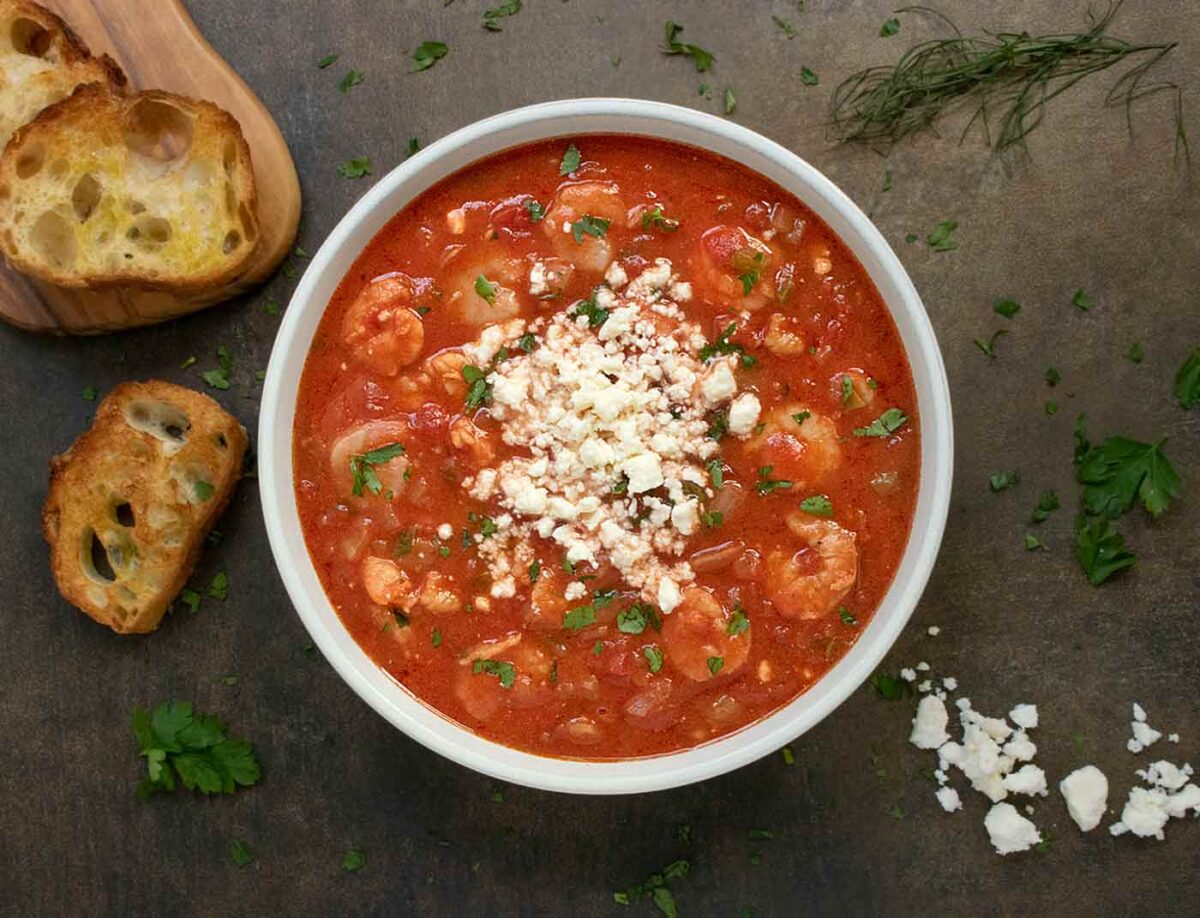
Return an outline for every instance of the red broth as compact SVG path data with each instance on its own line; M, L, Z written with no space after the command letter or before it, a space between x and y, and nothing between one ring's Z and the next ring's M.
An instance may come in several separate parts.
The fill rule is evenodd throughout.
M793 195L732 161L682 145L628 136L589 135L531 144L490 157L436 184L389 221L342 280L317 330L301 380L294 434L297 500L308 550L330 600L359 645L417 698L487 739L540 754L590 759L646 756L694 746L756 721L808 689L852 646L891 583L910 532L919 478L918 416L911 372L896 328L862 266L822 222ZM625 421L599 421L601 390L656 406ZM576 497L563 511L556 488Z

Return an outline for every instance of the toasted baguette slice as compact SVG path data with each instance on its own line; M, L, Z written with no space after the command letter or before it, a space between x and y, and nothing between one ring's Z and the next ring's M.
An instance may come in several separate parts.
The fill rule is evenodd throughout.
M62 595L92 618L121 634L155 631L172 599L182 589L198 558L203 541L227 505L240 475L248 437L239 422L209 397L164 381L118 385L100 404L93 425L65 454L52 458L49 493L43 510L43 531L50 545L52 570Z
M59 17L37 4L26 0L0 0L0 150L8 142L17 129L30 121L46 107L70 95L78 86L93 83L105 85L117 92L124 90L126 80L120 68L107 56L93 57L86 46Z
M92 83L50 107L17 132L0 158L0 246L13 268L59 286L97 288L115 285L138 285L182 292L219 288L246 270L258 239L255 184L249 150L236 119L213 104L155 91L122 97Z

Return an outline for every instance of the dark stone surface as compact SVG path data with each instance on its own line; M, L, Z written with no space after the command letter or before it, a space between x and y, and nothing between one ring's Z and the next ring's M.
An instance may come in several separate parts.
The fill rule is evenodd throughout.
M1185 413L1169 399L1171 376L1200 336L1196 291L1200 236L1196 193L1170 166L1171 123L1165 97L1141 106L1131 140L1121 112L1102 108L1110 76L1090 80L1054 103L1025 160L1006 168L973 137L958 145L956 128L906 144L889 159L827 143L822 125L831 88L857 66L892 60L931 25L910 15L896 38L877 37L891 6L882 2L826 3L694 3L533 0L496 35L479 27L484 1L197 0L188 4L205 34L262 96L290 140L307 194L302 242L311 251L368 183L340 180L335 165L350 156L371 155L378 175L400 160L409 135L429 141L478 118L533 101L587 95L644 96L718 111L696 86L736 89L736 120L802 153L869 209L912 273L942 341L955 401L957 480L946 541L923 604L886 665L893 669L926 658L991 714L1024 700L1041 705L1038 760L1054 781L1087 760L1109 773L1116 807L1143 763L1124 751L1131 701L1142 701L1155 724L1182 732L1183 744L1153 751L1199 764L1200 412ZM988 847L978 794L952 818L938 809L926 771L932 758L906 744L911 702L886 703L864 688L797 744L791 768L778 755L704 785L651 796L587 800L510 788L494 803L495 783L438 758L396 732L361 703L322 660L306 658L307 637L274 575L253 481L243 485L196 580L228 570L230 599L172 615L151 638L117 638L70 609L55 594L38 528L48 457L69 445L94 410L81 390L155 376L196 386L222 343L235 355L235 387L218 397L254 430L259 386L278 320L261 309L268 295L285 302L296 281L281 274L261 294L156 328L89 340L44 339L0 327L0 385L5 423L0 459L4 635L0 648L0 906L3 914L616 914L610 894L680 856L694 869L676 888L684 915L904 913L1192 913L1200 884L1200 825L1172 823L1166 843L1078 833L1057 794L1035 804L1050 850L1001 860ZM1185 484L1185 498L1152 526L1133 514L1122 526L1141 559L1137 571L1098 590L1087 586L1071 556L1071 423L1086 410L1096 433L1165 437ZM174 697L221 714L256 745L265 769L262 785L229 799L134 798L140 763L127 725L131 708ZM1135 40L1180 39L1174 78L1192 82L1200 22L1182 2L1128 4L1117 30ZM962 26L1056 31L1082 22L1084 2L980 4L942 3ZM668 16L719 59L708 76L656 50ZM1021 542L1039 490L1058 487L1066 506L1039 530L1050 551L1027 554ZM408 75L407 52L432 37L449 42L451 54L427 73ZM924 237L941 219L958 219L959 251L937 255L904 235ZM1019 467L1023 484L999 496L988 492L989 474ZM970 342L1003 326L1012 330L989 361ZM225 852L232 837L247 841L257 860L239 870ZM991 313L994 297L1014 296L1025 308L1011 323ZM335 86L348 66L366 71L366 82L343 97ZM348 848L365 848L367 867L349 875L339 865ZM1085 315L1069 302L1076 287L1092 292L1098 305ZM770 13L794 20L800 34L788 41ZM1052 362L1065 379L1052 393L1041 378ZM802 64L822 77L815 89L797 85ZM1146 347L1141 366L1121 357L1134 340ZM749 842L749 828L773 830L773 841ZM314 62L333 51L342 59L324 72ZM1056 417L1042 413L1049 396L1063 405ZM894 187L880 192L885 165Z

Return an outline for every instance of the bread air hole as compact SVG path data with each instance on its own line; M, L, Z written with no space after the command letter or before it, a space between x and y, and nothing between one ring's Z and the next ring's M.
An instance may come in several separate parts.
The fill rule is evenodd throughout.
M226 235L223 244L223 253L226 255L232 254L238 247L241 243L242 239L240 234L236 230L231 230Z
M173 453L186 441L186 435L191 425L187 417L183 412L164 402L137 400L124 406L124 413L126 421L131 427L155 438L166 444L166 452Z
M99 583L110 584L116 581L117 576L109 559L108 553L104 545L93 530L89 529L85 531L82 549L81 566L86 576Z
M239 206L239 217L245 238L250 242L253 242L256 236L256 224L250 211L246 204L244 203Z
M226 141L223 150L223 166L226 174L232 176L238 157L238 151L237 144L231 139Z
M73 265L76 258L76 241L73 229L66 218L56 211L46 211L36 221L30 233L29 240L32 247L45 262L55 268L64 269Z
M114 514L117 521L121 526L132 529L135 525L135 516L131 505L127 502L119 502L114 509Z
M161 163L172 163L183 159L191 149L194 133L193 119L178 107L160 99L144 98L134 104L127 114L124 135L125 143L134 154Z
M39 143L35 143L21 151L17 158L16 165L16 173L19 178L26 179L36 175L41 169L44 163L46 152L45 146Z
M78 220L83 223L88 220L100 202L102 192L102 188L99 182L91 173L87 173L79 179L72 192L71 200L73 209Z
M171 224L165 218L149 216L140 216L126 232L126 238L135 243L141 248L150 250L157 249L170 240L172 233Z
M11 23L10 38L14 50L22 54L38 58L45 58L53 43L53 34L37 22L26 18L18 18Z

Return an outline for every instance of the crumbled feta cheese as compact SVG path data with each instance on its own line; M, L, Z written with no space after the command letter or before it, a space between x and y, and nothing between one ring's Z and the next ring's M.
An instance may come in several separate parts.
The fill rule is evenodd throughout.
M564 592L566 600L574 601L583 598L586 594L586 587L583 582L577 581L572 581L567 586Z
M437 530L437 537L443 541L449 540L453 536L454 530L450 523L442 523Z
M761 411L761 405L758 398L750 393L745 393L734 399L730 406L728 420L728 428L730 432L739 437L744 437L750 435L758 421Z
M933 625L928 628L927 632L929 636L937 636L940 634L941 630L939 626Z
M1038 724L1038 710L1035 704L1018 704L1010 711L1009 716L1013 723L1022 728L1027 730L1037 728Z
M613 261L608 267L604 275L605 281L612 290L617 291L628 282L628 276L623 266L618 261Z
M950 787L942 787L937 790L935 795L939 803L946 812L954 812L962 809L962 803L958 791Z
M661 461L658 455L654 453L641 453L630 458L623 462L618 468L628 479L628 490L630 494L639 494L660 487L664 481Z
M506 577L492 584L490 591L491 596L495 598L509 598L515 596L516 591L515 582L512 577Z
M919 672L928 672L931 668L927 661L919 661L916 666L916 670Z
M1059 789L1066 803L1069 814L1082 831L1087 832L1093 830L1100 822L1106 810L1108 793L1108 781L1105 775L1093 765L1086 765L1074 771L1059 783Z
M714 362L709 371L701 381L701 394L706 405L711 408L729 399L737 392L737 385L729 361L724 360Z
M1048 794L1047 783L1044 771L1036 765L1028 764L1005 776L1003 782L1006 790L1017 794L1046 796Z
M913 682L916 680L916 670L906 667L900 670L899 675L904 681Z
M663 577L659 582L657 593L657 603L664 613L669 613L677 607L682 599L682 595L676 583L668 577Z
M1040 833L1034 824L1022 815L1010 803L1000 802L991 807L985 818L985 826L994 849L1001 855L1026 851L1042 840Z
M921 749L938 749L950 739L946 729L949 720L949 716L944 703L935 696L928 695L919 702L909 742Z
M953 677L946 677L942 679L942 685L946 690L951 692L956 691L958 686L957 679Z
M1134 786L1131 791L1122 811L1120 820L1110 826L1110 833L1115 836L1129 832L1140 837L1154 837L1161 841L1165 838L1163 829L1170 817L1166 808L1167 795L1160 790Z

